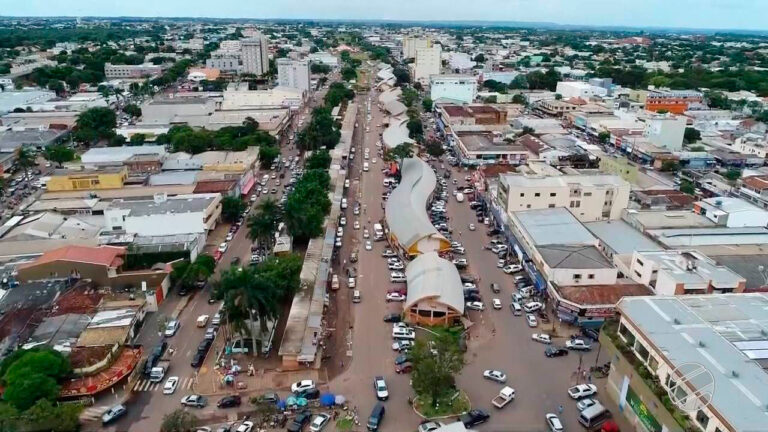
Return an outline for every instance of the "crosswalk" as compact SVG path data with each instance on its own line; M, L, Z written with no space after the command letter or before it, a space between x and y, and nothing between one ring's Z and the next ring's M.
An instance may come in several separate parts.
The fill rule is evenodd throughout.
M147 379L142 379L137 381L133 388L133 392L151 392L159 390L162 391L163 386L165 381L161 382L151 382ZM180 380L179 384L176 390L178 391L183 390L191 390L194 383L195 379L194 377L188 377Z

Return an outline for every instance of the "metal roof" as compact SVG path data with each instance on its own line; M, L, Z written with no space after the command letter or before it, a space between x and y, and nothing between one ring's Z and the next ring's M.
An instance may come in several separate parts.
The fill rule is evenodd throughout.
M403 161L401 170L402 176L400 184L391 194L387 202L385 212L387 222L391 232L405 249L409 249L421 239L434 236L442 238L427 216L426 209L427 202L436 185L436 177L430 166L419 158L408 158Z
M572 213L564 207L530 210L513 212L514 217L519 221L522 229L526 231L533 242L536 246L553 245L597 245L596 239Z
M586 222L584 226L604 244L613 251L618 254L631 254L635 251L657 251L663 249L650 239L623 221L607 221Z
M408 309L416 303L425 299L431 299L437 302L442 303L462 314L464 309L463 285L458 270L451 262L439 257L438 252L428 252L420 255L406 266L406 275L408 291L404 309Z
M725 418L735 431L765 430L768 423L768 373L760 366L758 357L768 355L752 348L764 346L768 338L768 294L736 294L634 297L622 299L619 304L621 314L637 327L642 338L651 342L657 355L661 355L674 367L692 363L704 366L714 377L714 390L709 408Z

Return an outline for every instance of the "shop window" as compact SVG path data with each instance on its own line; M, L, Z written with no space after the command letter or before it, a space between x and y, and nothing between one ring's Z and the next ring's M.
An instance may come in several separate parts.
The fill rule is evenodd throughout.
M702 429L706 430L709 420L709 418L706 413L705 413L700 409L699 409L696 414L696 421L701 425Z
M649 357L649 351L645 348L643 344L636 340L635 347L636 356L645 362L647 362Z

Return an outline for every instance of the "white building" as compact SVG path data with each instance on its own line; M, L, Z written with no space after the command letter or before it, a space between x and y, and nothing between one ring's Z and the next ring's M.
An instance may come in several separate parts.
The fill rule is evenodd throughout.
M286 58L281 58L277 60L278 78L278 85L282 87L299 89L306 94L310 94L310 69L308 60L294 60Z
M210 230L214 229L221 215L221 194L208 194L180 195L169 197L159 193L153 200L113 200L104 212L106 230L113 231L118 231L141 236L161 236L196 233L206 233Z
M269 70L268 40L263 34L258 33L252 38L241 40L242 73L247 73L254 74L259 76L264 74Z
M650 142L656 146L673 152L682 150L683 139L687 122L686 118L682 116L677 116L670 114L659 114L646 119L646 124L644 129L643 136Z
M437 101L441 99L446 99L468 104L473 102L477 95L477 81L475 77L468 75L434 75L430 77L430 96L433 101Z
M726 267L717 265L713 260L697 251L691 250L674 250L670 251L635 251L630 265L629 277L636 281L653 289L657 295L677 295L743 292L746 286L746 279Z
M315 63L324 64L333 67L338 67L338 58L332 54L325 52L315 52L317 53L312 53L308 55L308 61Z
M162 69L160 65L156 65L149 63L138 65L114 65L107 62L104 67L105 75L107 79L128 78L132 78L136 79L158 75L162 73Z
M729 197L714 197L694 203L694 212L704 216L721 226L725 226L730 228L753 227L768 227L768 212L741 198Z
M734 143L735 149L741 153L758 156L765 159L768 155L768 143L765 136L750 133L737 138Z
M428 48L432 48L433 44L431 38L427 37L413 37L407 36L403 38L403 45L402 54L404 59L415 58L417 53L417 49Z
M620 219L622 210L626 209L629 201L630 184L617 175L566 175L549 177L545 176L530 176L515 174L505 174L499 176L498 201L506 206L506 211L510 214L517 211L563 207L569 209L579 221L586 222L609 219L614 220Z
M429 81L430 76L440 74L441 66L442 65L441 54L442 49L440 45L435 45L434 47L428 48L420 48L416 50L416 60L413 66L413 80L419 82L423 85L427 85Z
M604 88L588 84L588 83L577 81L563 81L557 83L556 89L556 93L561 95L564 99L580 97L578 98L588 99L595 96L603 96L607 95L607 90Z
M240 52L235 52L218 50L211 53L211 57L206 60L206 68L214 69L218 69L223 72L238 73L242 70L242 64Z

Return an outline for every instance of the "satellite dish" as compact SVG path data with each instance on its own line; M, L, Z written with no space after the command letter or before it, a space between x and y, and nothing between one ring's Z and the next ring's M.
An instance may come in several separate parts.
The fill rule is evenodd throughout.
M697 363L685 363L670 371L670 385L668 391L669 396L671 400L677 407L686 412L694 412L711 403L715 388L715 382L712 374L704 365Z

